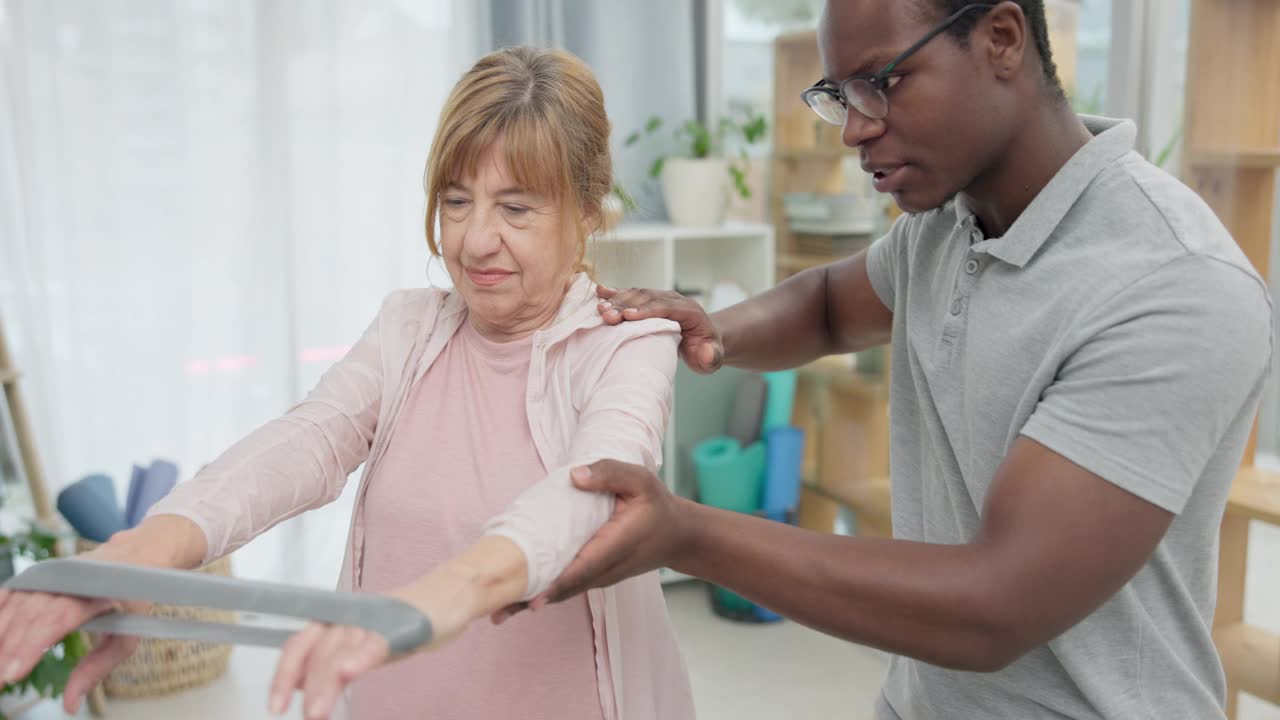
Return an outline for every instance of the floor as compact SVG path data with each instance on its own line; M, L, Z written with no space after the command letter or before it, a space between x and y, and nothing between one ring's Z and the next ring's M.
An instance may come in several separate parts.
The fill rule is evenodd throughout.
M706 585L698 581L667 587L668 604L690 671L699 717L708 720L761 720L783 718L835 718L858 720L873 718L873 708L888 657L878 651L846 643L788 621L764 625L741 624L723 619L711 612Z
M835 640L790 622L762 625L740 624L721 619L711 612L705 585L696 581L667 586L668 605L690 668L699 717L703 720L771 720L778 718L868 720L886 661L882 653ZM274 579L295 584L331 588L340 562L350 499L345 497L337 503L277 528L235 554L237 576ZM206 720L267 718L265 702L277 652L239 647L234 650L230 672L210 686L162 700L109 702L107 720ZM1249 621L1280 633L1280 574L1269 561L1280 553L1280 528L1255 526L1246 612ZM1250 697L1242 698L1240 720L1280 720L1280 708ZM48 702L24 716L28 720L52 720L65 717L58 706ZM309 560L302 564L285 548L309 547ZM296 706L291 717L301 718Z

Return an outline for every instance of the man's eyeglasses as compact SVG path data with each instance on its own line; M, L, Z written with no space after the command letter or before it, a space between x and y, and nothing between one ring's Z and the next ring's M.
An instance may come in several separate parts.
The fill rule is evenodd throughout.
M888 115L889 103L885 91L895 85L901 79L901 75L893 75L894 69L938 35L945 31L970 11L981 7L984 11L995 7L997 3L974 3L962 7L874 74L853 75L834 86L823 78L800 94L807 105L825 121L835 126L843 126L846 120L847 108L851 106L867 117L873 119L882 119Z

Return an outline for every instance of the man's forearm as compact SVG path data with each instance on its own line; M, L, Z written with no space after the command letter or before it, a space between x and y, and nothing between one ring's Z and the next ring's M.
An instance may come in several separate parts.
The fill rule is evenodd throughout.
M772 610L830 635L943 666L972 671L995 670L1012 659L1002 619L991 601L990 571L983 553L974 545L937 545L876 538L845 537L821 534L774 522L681 501L691 536L687 554L672 567L731 589Z
M745 369L767 371L798 367L833 351L827 311L827 270L821 267L803 271L761 294L712 315L712 320L720 333L725 352L724 364Z

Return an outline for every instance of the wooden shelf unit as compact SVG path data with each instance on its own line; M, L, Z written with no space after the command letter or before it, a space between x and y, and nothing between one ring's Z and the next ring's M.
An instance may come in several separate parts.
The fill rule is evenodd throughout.
M791 192L838 193L847 191L843 162L848 158L857 163L857 150L842 145L841 129L819 119L800 99L800 93L815 82L822 74L815 31L809 30L783 34L775 40L774 117L774 136L768 197L768 213L774 224L779 256L777 269L779 281L802 270L845 256L837 254L799 259L794 234L789 228L783 206L783 196Z
M1263 277L1269 277L1270 251L1277 169L1280 165L1280 21L1280 0L1192 0L1188 44L1183 178L1208 202ZM1243 466L1234 483L1221 527L1217 608L1214 635L1227 675L1227 716L1234 719L1240 690L1280 705L1280 637L1244 623L1244 594L1250 523L1256 521L1280 525L1280 476L1253 467L1257 425L1244 454Z
M1271 148L1218 148L1198 150L1190 157L1189 162L1192 167L1201 168L1270 169L1280 168L1280 146Z
M1214 631L1214 639L1222 657L1229 683L1235 692L1244 691L1274 704L1280 704L1280 684L1276 683L1280 665L1280 637L1262 629L1241 623L1218 626Z
M854 371L847 357L825 359L801 370L793 422L806 430L805 486L800 497L799 524L810 529L833 532L841 506L854 512L859 532L889 535L887 392L870 392L870 388L884 387L883 377L870 382ZM800 99L800 93L823 75L814 30L781 34L774 42L774 141L767 203L777 242L776 270L779 281L804 270L839 260L858 247L845 245L826 254L809 251L788 226L782 198L789 192L846 193L845 162L857 163L857 150L842 145L840 128L821 121ZM877 493L866 481L882 477L884 493Z

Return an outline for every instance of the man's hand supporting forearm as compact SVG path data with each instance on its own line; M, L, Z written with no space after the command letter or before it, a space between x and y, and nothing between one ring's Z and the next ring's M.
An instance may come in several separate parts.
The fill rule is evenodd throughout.
M616 494L615 513L546 594L551 601L666 565L726 587L788 617L832 635L946 667L972 671L995 671L1067 630L1105 602L1143 567L1174 515L1123 490L1028 438L1018 438L987 492L980 529L968 544L952 545L828 535L702 505L672 496L658 478L641 467L605 461L573 473L576 487Z

